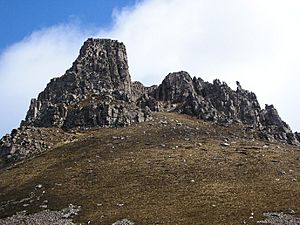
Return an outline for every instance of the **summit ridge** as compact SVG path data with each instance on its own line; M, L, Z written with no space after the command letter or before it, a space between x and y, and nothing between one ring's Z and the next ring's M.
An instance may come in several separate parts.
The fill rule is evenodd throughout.
M237 89L233 90L225 83L217 79L210 83L205 81L200 78L192 77L187 72L183 71L168 74L159 86L145 87L141 82L132 82L128 67L128 63L125 45L117 41L108 39L95 39L89 38L82 46L78 57L64 75L58 78L53 78L44 90L40 93L36 99L32 99L25 119L21 123L20 128L13 130L11 134L5 135L0 141L0 156L7 158L25 158L30 153L42 152L51 147L42 137L43 135L31 136L40 129L53 128L68 131L74 129L85 129L107 127L123 127L138 122L150 121L152 112L158 112L165 111L186 114L204 120L228 126L234 123L242 124L249 130L255 130L259 132L261 138L271 141L277 141L289 144L299 145L300 137L299 133L293 133L288 124L283 121L273 105L267 105L262 109L254 93L243 89L237 81Z

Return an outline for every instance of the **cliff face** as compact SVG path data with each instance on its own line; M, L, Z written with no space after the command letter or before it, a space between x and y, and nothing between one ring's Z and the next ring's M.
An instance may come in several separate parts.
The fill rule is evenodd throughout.
M117 41L107 40L88 39L81 48L79 56L73 64L73 65L62 77L52 79L43 92L39 94L38 99L32 99L30 107L25 120L20 126L53 127L71 128L78 127L85 127L83 128L98 127L126 126L134 122L140 122L148 119L149 113L144 110L136 108L132 100L131 80L128 68L127 58L125 46Z
M282 121L276 110L272 105L261 108L254 93L244 90L237 81L237 90L233 90L225 83L215 79L213 83L205 82L200 78L192 77L186 72L170 73L159 86L145 87L139 82L132 82L129 72L125 45L116 41L105 39L88 39L83 45L77 58L70 69L61 77L52 79L43 92L40 93L37 99L32 99L26 118L21 123L21 127L0 140L0 156L10 156L31 149L31 145L21 146L23 135L19 135L25 130L29 136L33 128L61 128L65 130L75 128L84 129L102 127L120 127L127 126L134 122L142 122L151 119L151 111L172 111L193 116L208 121L224 124L238 123L246 125L250 129L254 129L260 132L262 138L272 141L278 141L299 145L299 134L294 134L286 123ZM36 150L43 151L43 144ZM50 147L45 144L46 148Z

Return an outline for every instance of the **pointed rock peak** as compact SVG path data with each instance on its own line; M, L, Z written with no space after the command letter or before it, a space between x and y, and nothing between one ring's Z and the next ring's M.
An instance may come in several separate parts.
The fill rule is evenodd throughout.
M169 73L164 80L165 81L176 82L180 80L188 81L192 81L192 79L189 73L185 71L181 71L177 72Z
M286 127L286 128L290 129L290 128L280 117L277 110L276 109L271 103L271 105L265 104L265 109L263 111L264 119L267 121L268 125L274 125L282 127Z
M87 127L120 126L127 125L136 120L143 121L147 119L143 117L142 109L136 109L133 103L132 84L128 68L127 56L124 44L117 41L106 39L93 39L91 38L84 42L79 55L69 70L61 78L52 79L45 89L38 97L38 99L32 101L28 112L25 121L22 122L22 126L55 127L71 128L76 127Z
M121 45L125 47L125 45L121 42L120 42L117 40L108 39L102 38L104 39L98 38L89 38L83 43L82 50L85 47L91 46L93 48L98 45L103 46L103 45L110 46L117 45Z
M89 58L93 57L94 58L101 58L109 56L109 54L114 54L119 57L122 58L127 61L126 51L126 47L125 46L122 42L118 42L117 40L105 39L100 39L88 38L84 43L80 50L80 52L79 56L77 60L79 60L87 57Z
M221 86L222 83L221 82L219 79L214 79L213 81L213 85L217 86Z
M157 94L157 98L162 101L170 101L174 103L181 102L187 97L191 94L194 93L193 81L191 77L188 73L184 71L180 71L180 72L171 73L166 76L162 83L158 88Z
M113 93L119 99L129 99L131 92L131 79L128 68L126 49L124 44L115 40L105 39L97 39L89 38L83 45L80 50L80 54L66 74L59 78L51 80L50 84L47 87L44 92L48 94L55 93L60 95L57 96L63 96L72 94L77 96L76 99L81 99L86 97L86 95L97 94L95 95L106 93L110 95ZM65 102L65 99L60 99L56 102ZM42 94L41 97L49 98ZM60 89L63 85L64 89Z
M176 72L170 73L166 76L161 85L173 86L179 89L187 88L187 86L192 86L192 81L193 83L192 77L188 74L190 73L183 71L179 71L181 72Z
M236 81L237 89L237 91L242 90L242 87L239 81Z
M128 71L128 62L127 57L126 48L124 44L115 40L105 39L93 39L91 38L84 42L84 43L80 50L80 54L74 63L70 71L78 74L85 75L95 74L99 76L108 78L108 80L115 84L121 81L125 82L128 87L130 82L130 75Z

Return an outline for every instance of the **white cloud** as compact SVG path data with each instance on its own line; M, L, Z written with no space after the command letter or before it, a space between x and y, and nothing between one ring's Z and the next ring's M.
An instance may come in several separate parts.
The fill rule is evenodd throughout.
M107 35L121 40L126 43L129 55L130 69L134 79L141 80L148 84L158 83L169 71L186 70L192 75L199 76L206 80L212 81L215 77L227 82L235 89L234 82L238 79L245 88L255 92L262 106L266 103L275 105L284 119L295 129L300 130L300 120L298 116L300 112L300 107L297 103L299 92L296 81L300 73L300 29L298 25L300 18L300 2L295 0L230 0L226 1L218 0L151 0L140 3L135 8L119 12L116 17L115 27Z
M295 129L300 130L300 119L297 118L300 112L300 107L297 103L297 97L300 93L297 86L297 81L300 71L299 55L300 51L300 29L297 23L300 21L300 2L293 0L209 0L147 0L139 3L134 6L114 12L114 25L110 30L97 32L97 37L109 37L118 39L126 44L129 57L130 69L133 79L141 81L148 85L160 82L170 71L187 70L191 74L209 81L218 78L227 82L234 88L235 81L239 80L245 88L254 91L262 104L267 103L275 105L284 119ZM29 37L6 50L0 57L0 93L1 113L1 128L7 131L17 124L24 115L28 105L30 97L35 96L40 92L51 77L63 74L75 58L84 39L95 31L83 32L76 25L70 26L62 25L35 32Z
M13 45L4 51L0 57L0 103L1 107L0 118L0 134L8 132L13 128L18 127L21 119L24 119L31 98L37 96L39 92L43 90L51 78L62 75L75 59L78 53L78 49L84 40L89 35L84 31L80 30L76 24L73 24L56 26L40 30L33 33L20 42Z

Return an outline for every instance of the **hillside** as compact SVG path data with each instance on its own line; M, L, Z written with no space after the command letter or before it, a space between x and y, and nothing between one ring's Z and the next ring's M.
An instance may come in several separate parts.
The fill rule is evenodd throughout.
M282 121L273 104L261 108L254 93L243 89L238 81L236 90L232 90L227 84L216 79L213 84L192 76L183 71L168 74L161 84L148 87L139 82L132 82L129 72L125 45L119 42L106 39L88 39L81 48L79 55L69 70L60 77L52 79L45 89L36 99L32 99L27 115L18 128L3 137L0 142L0 225L23 224L27 225L50 224L64 225L83 224L117 225L148 224L176 224L181 225L206 224L288 224L293 225L300 224L300 153L299 149L300 134L291 130L288 124Z
M170 113L156 113L153 121L136 124L126 128L105 128L76 133L76 140L59 146L48 152L0 172L0 209L1 217L9 216L19 211L26 210L30 213L40 211L45 204L50 209L62 209L70 204L81 206L81 210L75 220L87 224L111 224L116 221L125 218L138 224L253 224L262 219L265 212L299 212L300 200L300 163L300 150L296 147L279 144L273 144L255 139L244 132L242 126L223 127L189 117Z

